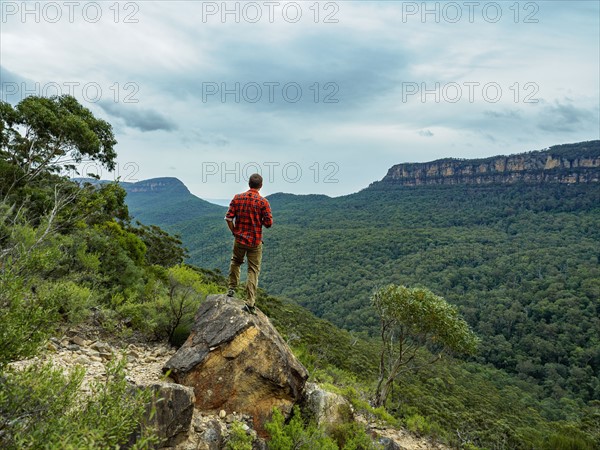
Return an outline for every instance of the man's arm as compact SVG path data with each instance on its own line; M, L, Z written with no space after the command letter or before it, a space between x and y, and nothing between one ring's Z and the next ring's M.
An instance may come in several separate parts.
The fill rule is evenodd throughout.
M265 199L264 202L262 218L262 225L266 227L266 228L270 228L272 226L273 222L272 214L269 202Z
M228 227L234 236L235 236L235 232L234 231L235 229L234 220L236 216L236 207L235 196L230 203L229 209L228 210L224 219L228 222L227 223Z

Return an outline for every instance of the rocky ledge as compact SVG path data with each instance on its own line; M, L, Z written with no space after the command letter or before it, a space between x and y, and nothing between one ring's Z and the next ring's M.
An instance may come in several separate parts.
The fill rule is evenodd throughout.
M256 316L243 311L243 302L223 295L210 295L197 311L191 334L185 343L163 368L176 382L193 388L196 395L196 408L205 411L216 411L220 410L241 412L252 416L255 428L260 436L265 436L264 425L270 418L274 407L279 408L286 416L300 399L309 374L292 353L288 346L266 316L258 310Z
M148 342L141 336L118 339L96 325L87 324L66 331L62 337L51 338L39 357L12 363L16 368L48 362L68 373L77 367L84 367L85 373L81 395L89 395L92 382L106 380L108 363L116 358L126 357L126 378L133 388L144 387L157 392L156 413L151 424L155 425L162 440L161 450L221 450L226 448L235 422L252 438L254 450L263 450L267 448L262 427L270 415L272 406L277 406L286 414L297 402L305 415L324 427L352 420L364 424L373 440L381 445L384 450L430 450L447 448L413 436L408 432L387 427L374 418L355 413L346 399L313 383L305 383L308 374L264 314L250 315L242 310L243 302L219 295L210 297L199 307L192 335L179 351L165 343ZM163 374L164 367L176 380L189 383L190 387L181 385Z

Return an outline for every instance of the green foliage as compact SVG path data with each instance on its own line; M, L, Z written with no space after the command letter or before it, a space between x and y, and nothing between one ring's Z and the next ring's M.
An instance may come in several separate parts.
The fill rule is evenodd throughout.
M47 285L39 278L38 273L48 270L56 255L56 248L50 238L45 235L46 225L43 223L36 227L30 225L17 215L11 215L10 208L6 208L4 203L0 203L0 211L4 212L3 222L12 221L12 225L1 238L0 251L3 256L0 272L0 369L8 363L17 359L31 356L52 331L52 326L58 319L59 303L57 297L47 290ZM43 288L37 289L41 283Z
M347 450L381 450L383 447L375 443L369 436L363 426L355 422L346 422L348 423L337 424L329 427L327 431L328 435L332 437L340 449Z
M417 370L422 363L423 358L418 358L418 353L426 345L439 354L427 363L438 362L443 351L450 351L471 354L475 352L478 341L466 322L459 315L457 309L442 298L423 288L409 288L392 284L376 290L372 297L372 303L380 318L382 346L380 354L379 379L375 393L375 406L384 406L394 382L400 374L409 370Z
M295 406L293 411L293 415L286 425L284 415L277 409L274 409L272 419L265 426L266 431L269 433L270 439L268 443L269 450L288 450L292 449L303 450L311 450L315 449L326 450L337 450L337 444L321 430L312 424L304 425L299 408Z
M29 285L11 275L4 274L0 282L0 369L11 361L33 355L39 346L49 335L52 331L52 325L58 318L56 305L51 297L40 296L32 291Z
M90 308L94 305L93 298L93 294L90 288L76 284L72 281L62 281L42 284L36 289L40 297L44 298L44 303L50 305L54 305L58 312L71 324L78 324L88 318L90 314Z
M183 343L189 334L193 321L194 315L201 303L207 295L222 292L223 288L205 280L202 273L187 265L178 265L165 269L161 269L155 272L159 277L150 280L142 300L136 298L130 299L122 299L116 308L122 317L132 324L134 328L154 334L156 338L167 339L172 343Z
M440 427L436 424L431 422L427 419L419 414L413 414L405 419L406 426L409 430L418 435L436 437L440 435L442 431Z
M377 287L390 283L427 287L457 307L476 334L482 338L477 360L507 371L545 389L547 396L557 400L566 396L587 401L600 398L600 369L597 300L600 296L600 274L598 246L600 239L600 191L596 183L571 185L543 184L427 186L407 187L379 183L354 194L333 198L318 196L271 195L269 199L276 218L276 225L265 233L261 283L271 294L290 298L338 326L356 332L378 333L379 321L369 301L369 294ZM228 264L229 242L220 212L176 224L170 223L170 231L179 233L189 250L191 262L225 270ZM599 142L584 144L591 154L598 155ZM581 146L569 146L576 155Z
M270 198L279 225L265 235L265 261L261 283L274 292L287 294L328 320L318 319L292 301L268 296L261 290L257 301L309 369L314 380L334 384L364 416L397 426L402 420L417 430L460 448L600 448L598 407L584 401L598 397L597 327L599 211L599 190L584 186L527 186L451 187L412 189L375 186L352 196L335 198L276 195ZM74 393L78 374L63 375L49 368L33 368L18 372L6 364L31 355L59 325L84 320L94 306L94 320L113 333L125 325L179 342L186 338L193 313L206 294L225 291L221 273L180 264L179 238L152 227L131 225L125 198L127 182L79 186L56 175L57 161L37 159L15 133L15 109L0 103L0 253L0 432L1 446L81 448L114 448L130 430L139 430L139 402L134 405L120 376L98 386L90 399ZM383 281L428 287L449 299L483 339L477 363L492 363L501 370L480 364L443 360L438 366L405 373L401 384L392 388L387 410L370 406L368 396L375 386L380 343L368 335L380 325L367 295ZM139 190L126 198L137 217L151 217L182 236L195 262L226 270L230 240L222 221L223 209L194 198L181 183L171 183L161 200ZM313 426L304 424L297 414L288 423L274 415L274 445L296 444L299 448L368 448L359 428L348 424L329 430L335 442ZM33 104L30 117L52 117ZM433 356L424 349L416 354L418 364ZM34 441L61 434L66 441ZM51 155L52 149L34 148L38 155ZM161 210L143 215L150 204ZM17 420L4 421L11 410ZM144 436L135 446L145 447ZM351 330L340 330L332 322ZM439 349L433 341L428 348Z
M96 119L71 97L44 99L30 97L14 107L0 101L0 294L0 448L54 448L77 449L108 448L151 448L156 442L152 430L143 425L150 399L150 392L131 389L124 377L124 360L107 368L106 380L95 380L90 394L81 391L82 370L66 374L48 365L31 364L21 370L13 361L34 356L41 344L64 324L72 325L86 320L94 309L94 319L110 332L121 328L115 309L135 304L139 312L155 312L149 317L156 329L168 335L174 327L191 324L193 301L215 290L214 285L203 280L201 271L181 266L168 268L150 264L153 258L170 265L184 254L179 241L156 227L131 227L123 189L116 183L81 186L55 174L68 167L68 163L90 158L111 168L114 164L114 138L109 124ZM139 316L138 327L148 332L147 316Z
M129 222L129 213L128 208L125 202L126 192L118 182L111 182L97 185L87 184L79 188L77 205L79 216L89 225L101 224L115 220L122 222Z
M242 422L234 421L231 425L230 434L226 446L226 450L252 450L253 437L245 431Z
M339 449L346 450L377 450L382 448L372 441L363 426L353 421L332 425L323 430L312 423L304 422L299 408L295 406L291 417L287 424L283 415L278 409L274 409L271 421L267 423L265 427L270 437L268 444L269 450L284 450L297 449L302 450L323 449L335 450Z
M544 445L543 449L554 450L592 450L598 447L594 447L585 436L566 436L562 434L556 434L549 437L547 441Z
M100 273L102 281L102 286L107 294L104 299L106 303L116 293L121 293L127 298L136 297L142 288L144 270L145 246L141 239L118 223L113 221L93 226L93 231L88 234L89 240L87 244L89 252L97 254L101 263L100 268Z
M146 246L147 250L146 255L146 263L152 265L160 265L167 268L182 263L187 252L182 247L182 242L178 236L173 236L155 225L146 226L138 221L133 231L140 237Z
M104 448L114 448L127 444L134 433L141 432L133 448L149 448L158 441L150 435L151 430L138 430L151 398L148 391L130 389L124 377L124 359L107 367L107 378L105 382L95 381L90 396L84 397L79 393L84 370L77 370L67 375L49 365L31 365L21 370L8 369L0 377L0 446L7 449L38 448L91 449Z
M423 288L410 288L391 284L376 291L372 297L372 303L380 318L384 331L395 328L401 329L397 340L413 341L420 344L433 346L459 353L473 354L476 349L478 340L467 324L459 315L457 308L449 304L442 298Z
M0 159L10 162L24 174L21 181L28 182L45 172L55 172L64 168L65 160L72 163L88 158L99 162L112 171L114 167L116 155L113 148L116 143L110 124L100 119L95 118L89 110L78 103L74 96L62 95L49 98L30 96L19 102L14 108L6 102L0 102L0 145Z

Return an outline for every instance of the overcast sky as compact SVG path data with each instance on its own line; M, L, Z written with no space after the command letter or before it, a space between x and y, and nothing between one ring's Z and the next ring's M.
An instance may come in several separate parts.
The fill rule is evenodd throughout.
M264 194L283 192L339 195L355 192L382 178L390 166L403 162L423 162L445 157L473 158L541 149L552 145L600 138L600 10L598 1L476 2L397 2L393 1L205 2L197 1L107 2L15 2L1 0L0 73L3 100L14 104L29 94L72 93L96 115L112 123L117 140L118 171L124 182L171 175L180 179L201 198L227 198L246 188L246 175L259 170L265 178ZM111 180L116 175L88 165L87 169Z

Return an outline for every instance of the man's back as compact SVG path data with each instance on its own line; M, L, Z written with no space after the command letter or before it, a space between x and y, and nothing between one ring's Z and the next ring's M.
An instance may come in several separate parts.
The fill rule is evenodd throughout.
M263 248L262 237L262 227L271 227L273 220L269 202L259 194L263 180L261 174L252 174L249 179L249 191L235 195L229 206L225 219L230 230L235 237L229 273L228 296L233 297L240 278L240 267L246 256L248 263L248 277L246 285L246 292L247 296L245 310L251 314L255 314L255 306L256 292L261 265Z
M236 194L230 204L226 219L235 219L234 234L237 242L252 247L260 245L262 238L262 226L269 228L272 224L272 215L269 203L257 190L252 188L247 191L239 194Z

